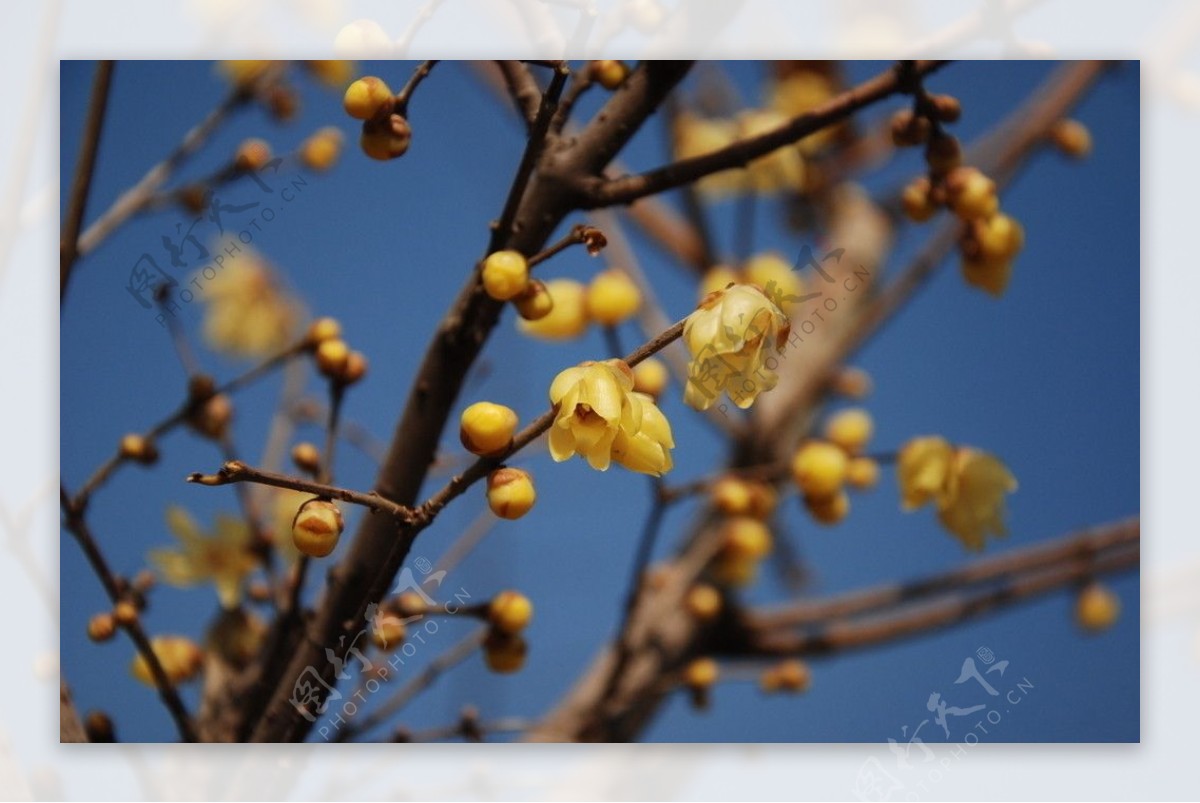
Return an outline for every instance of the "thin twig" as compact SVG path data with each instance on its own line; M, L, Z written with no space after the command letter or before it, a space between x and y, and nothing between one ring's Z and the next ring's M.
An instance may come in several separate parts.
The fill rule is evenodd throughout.
M433 67L437 64L439 60L427 60L422 63L413 73L406 84L395 97L395 112L402 115L407 115L407 108L413 94L422 81L428 76Z

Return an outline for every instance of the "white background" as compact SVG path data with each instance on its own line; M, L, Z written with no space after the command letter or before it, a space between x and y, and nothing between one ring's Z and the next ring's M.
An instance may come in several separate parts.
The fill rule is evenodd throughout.
M1194 796L1196 685L1200 661L1200 558L1194 508L1198 426L1195 344L1200 341L1200 279L1195 260L1200 100L1200 4L1185 1L1108 4L1046 0L1042 2L723 2L740 7L731 22L711 31L704 24L705 1L645 0L578 2L596 11L596 32L626 16L600 52L598 35L585 40L586 50L563 53L580 16L571 5L537 0L382 2L252 0L104 2L4 3L5 67L0 73L0 342L4 415L0 417L0 535L9 546L0 565L8 651L0 666L6 696L0 719L0 795L123 799L321 798L436 799L853 798L856 779L868 757L888 755L877 746L438 746L158 747L58 746L57 611L40 603L39 582L57 599L57 362L58 58L151 58L392 56L399 57L740 57L1106 57L1143 59L1143 560L1143 745L1098 746L982 745L957 758L919 794L921 799L1150 798Z

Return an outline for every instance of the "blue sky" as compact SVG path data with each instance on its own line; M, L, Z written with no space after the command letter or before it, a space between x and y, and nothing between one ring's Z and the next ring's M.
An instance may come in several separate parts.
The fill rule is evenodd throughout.
M951 262L855 361L872 374L877 448L892 449L911 436L934 432L996 452L1022 483L1010 502L1011 537L988 551L1021 547L1087 525L1139 513L1139 75L1132 63L1104 78L1076 113L1093 131L1095 151L1084 163L1042 153L1002 196L1003 207L1024 223L1028 239L1007 295L999 302L965 286ZM301 112L292 124L277 124L255 107L235 117L182 172L196 178L216 169L246 136L262 136L282 153L324 124L340 126L350 144L334 171L313 177L252 243L279 268L312 311L342 319L348 340L372 359L370 377L350 394L345 414L386 440L431 331L487 242L487 223L498 215L523 144L522 129L463 64L444 63L412 102L413 145L405 158L382 165L356 149L357 123L342 113L339 95L300 77ZM798 698L763 697L749 684L721 686L709 712L694 713L680 697L669 704L644 737L662 741L883 741L927 717L925 701L933 690L958 703L954 682L964 659L985 645L1011 664L1008 672L1033 684L1026 700L993 729L990 741L1137 741L1139 732L1139 584L1134 572L1112 582L1125 607L1119 625L1103 636L1082 636L1072 623L1072 596L1063 592L971 624L879 649L815 662L813 690ZM503 522L448 582L481 600L504 588L521 588L536 604L527 669L514 676L492 676L474 656L408 709L403 724L416 729L449 723L463 704L478 704L485 718L539 715L563 693L612 630L649 493L645 479L617 469L598 475L579 460L557 465L543 455L527 462L540 491L537 508L519 522ZM123 289L130 269L142 252L153 252L188 216L171 210L134 219L78 265L61 323L61 463L67 487L77 488L126 431L144 429L179 403L184 378L165 332ZM813 568L812 595L946 570L968 557L927 512L900 514L894 480L888 471L876 492L857 496L848 522L833 530L815 528L791 498L780 523ZM208 62L121 62L117 69L89 210L95 216L223 97L227 85ZM233 491L184 485L184 475L220 465L214 447L181 430L165 439L157 469L126 468L94 500L88 517L117 570L131 574L144 565L146 549L170 543L162 511L180 503L205 522L237 507ZM73 542L63 537L61 663L82 707L113 710L122 738L150 741L174 738L174 728L154 695L128 676L129 642L92 645L84 636L87 618L107 602ZM508 311L454 412L481 398L508 404L527 421L545 409L548 382L560 368L607 352L598 332L566 344L535 343L518 334ZM969 140L1019 102L1052 68L1044 62L964 62L938 72L929 86L960 96L966 113L954 132ZM677 435L675 482L706 474L722 452L711 431L683 406L676 388L663 404ZM216 608L211 587L187 591L161 587L145 620L152 631L197 634ZM62 196L67 196L94 66L62 63ZM276 376L237 397L236 438L250 457L258 456L281 383ZM672 319L684 316L695 300L691 279L637 238L635 247ZM412 555L434 560L483 507L478 488L453 505L418 541ZM802 242L782 227L775 207L763 207L755 233L755 245L795 254ZM653 119L622 158L629 166L652 167L663 159L662 124ZM339 453L339 482L366 490L375 472L369 460L348 447ZM588 279L600 265L576 249L546 265L546 275ZM726 67L744 98L757 101L766 69L749 61ZM919 170L919 157L911 152L863 183L882 191ZM665 552L681 537L695 509L684 504L667 516L660 545ZM359 71L403 84L412 64L362 63ZM414 660L428 659L454 642L461 627L445 624ZM203 366L221 378L246 365L202 351ZM901 265L924 231L904 233L886 267ZM731 241L735 218L724 206L715 216L722 241ZM785 593L768 576L749 596L766 601ZM180 318L197 340L202 309L193 304ZM260 197L250 184L229 188L230 203ZM880 62L849 65L852 81L880 71ZM868 113L876 119L901 105L898 99Z

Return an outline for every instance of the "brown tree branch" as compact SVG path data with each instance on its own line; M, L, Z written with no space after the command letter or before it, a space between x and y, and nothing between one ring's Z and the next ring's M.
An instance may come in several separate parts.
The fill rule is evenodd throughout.
M732 144L711 153L678 161L645 173L613 179L596 178L589 182L585 191L587 205L606 206L629 203L642 197L655 194L696 181L708 175L728 169L745 166L751 161L845 119L860 109L891 95L908 91L905 78L899 70L893 68L841 94L816 109L798 116L776 129ZM911 72L914 77L923 77L944 66L945 61L921 61L914 64Z
M106 60L97 64L88 113L84 126L83 135L69 202L64 219L62 238L60 244L60 306L64 299L72 270L79 253L79 240L95 167L95 160L102 134L114 65L114 61Z

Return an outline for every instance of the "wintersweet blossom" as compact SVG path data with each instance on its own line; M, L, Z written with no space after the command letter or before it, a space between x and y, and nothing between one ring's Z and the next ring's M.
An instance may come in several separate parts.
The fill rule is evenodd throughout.
M241 519L219 513L212 535L205 535L196 522L184 509L174 506L168 508L166 514L168 527L181 544L179 549L155 549L150 552L150 559L157 567L166 582L174 586L187 587L207 582L214 582L221 605L227 609L236 608L240 601L242 585L245 577L256 569L259 561L251 549L251 530Z
M744 409L751 406L759 394L775 387L779 378L767 361L784 346L790 330L789 317L757 287L749 284L736 284L710 294L688 318L684 327L683 338L692 357L684 401L697 410L709 409L723 390L737 406Z
M552 382L548 395L557 412L549 433L549 450L555 462L562 462L577 454L585 457L593 468L604 471L613 459L631 470L658 475L672 468L669 451L674 446L669 424L650 396L633 392L632 370L621 359L601 362L585 362L561 372Z

